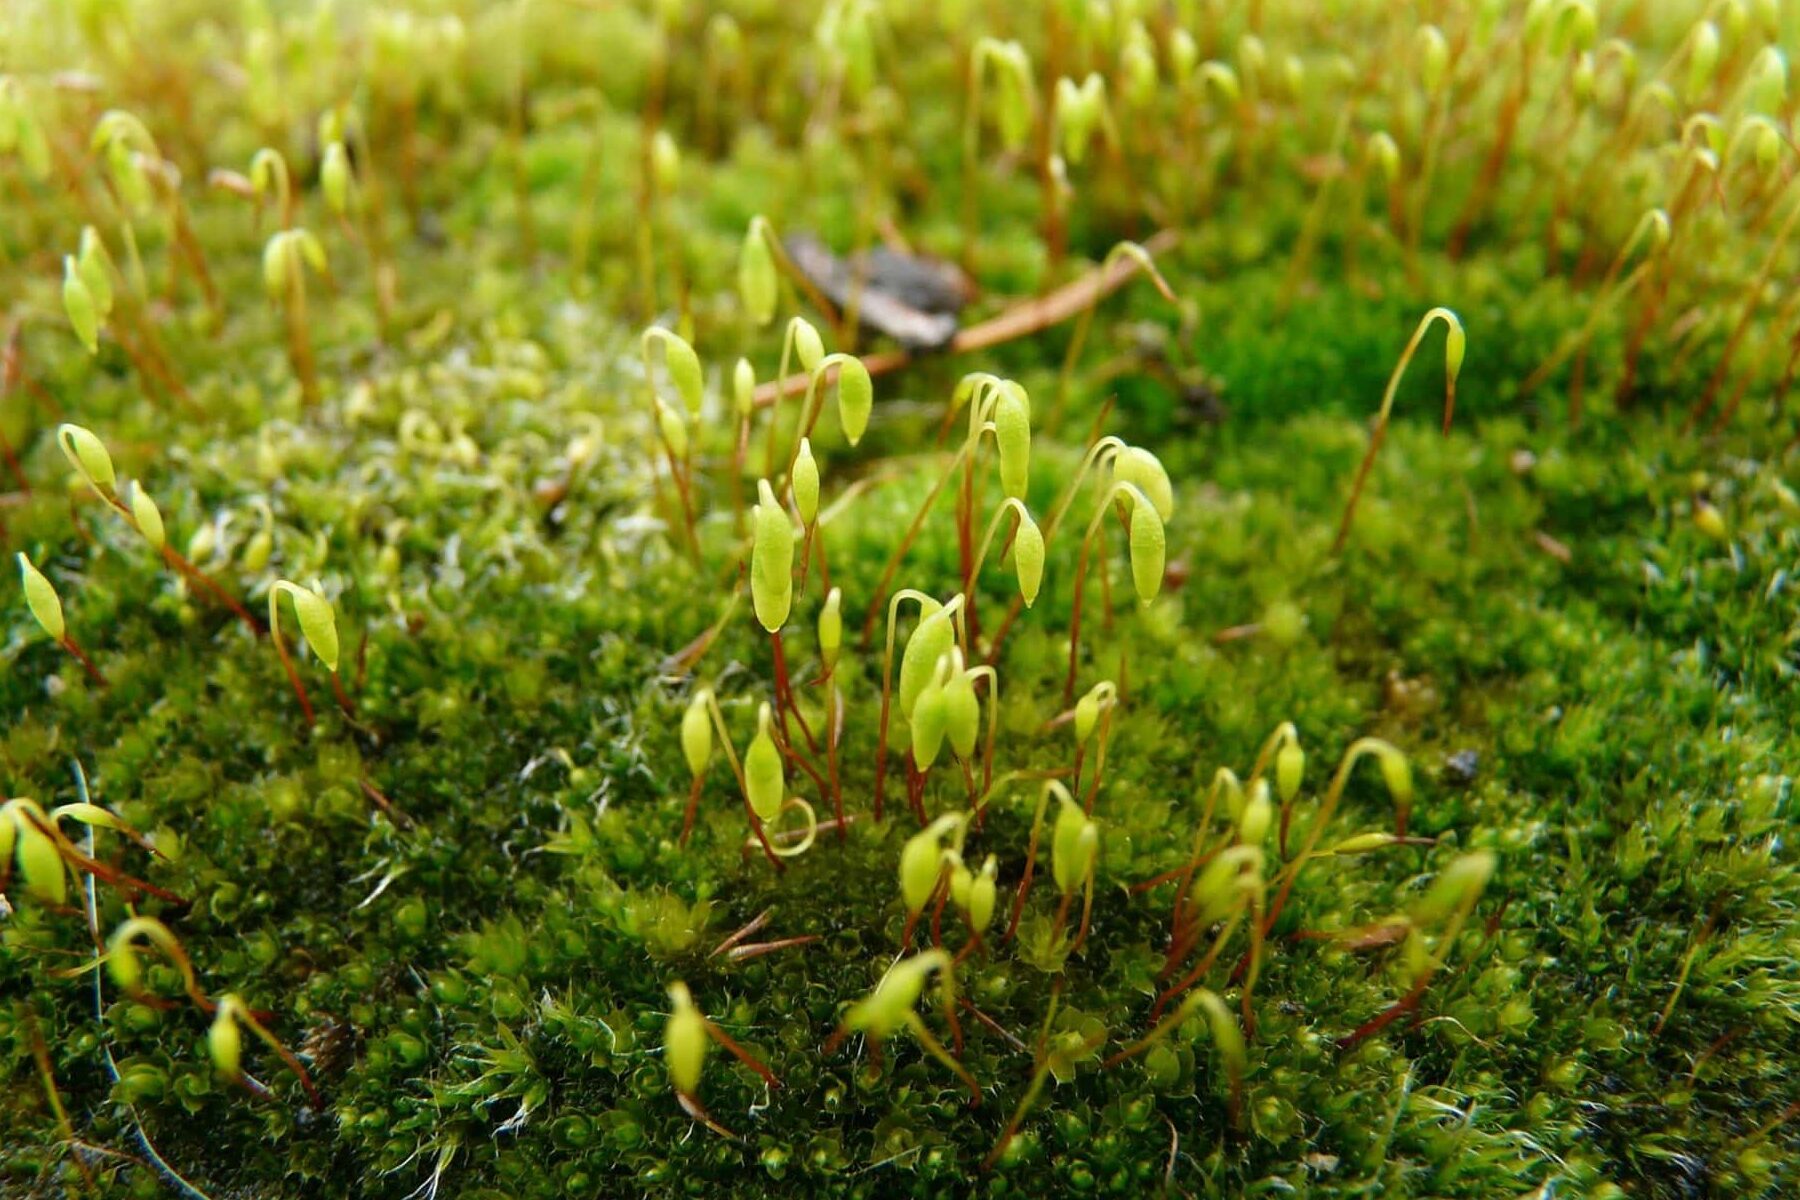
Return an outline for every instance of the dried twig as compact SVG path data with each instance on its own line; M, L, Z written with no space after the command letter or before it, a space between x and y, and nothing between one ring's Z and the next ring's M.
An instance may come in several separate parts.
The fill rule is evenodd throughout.
M1141 269L1136 260L1126 258L1094 271L1046 295L1022 302L982 323L962 329L945 349L952 354L971 352L1034 334L1074 317L1101 298L1117 290ZM783 397L805 393L812 377L802 372L760 384L754 397L757 407L769 407ZM861 360L870 375L889 373L907 365L914 356L904 350L893 349L866 356ZM1152 256L1170 248L1178 240L1174 231L1163 230L1143 244Z

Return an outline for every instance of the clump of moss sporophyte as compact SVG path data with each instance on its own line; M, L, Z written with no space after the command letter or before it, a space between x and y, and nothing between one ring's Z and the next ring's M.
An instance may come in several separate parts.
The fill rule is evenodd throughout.
M83 852L63 832L59 822L69 819L87 827L111 829L155 855L155 846L111 811L85 801L57 806L47 812L30 798L12 798L0 803L0 896L16 879L25 894L42 903L59 907L68 902L70 877L92 876L131 898L151 896L176 903L183 902L174 893L134 877Z
M214 1002L200 987L191 959L175 935L157 918L138 916L121 923L107 940L106 965L115 983L133 999L159 1008L169 1004L145 990L145 970L139 957L138 941L147 942L172 963L191 1002L213 1018L206 1037L207 1051L218 1073L260 1098L269 1098L269 1090L243 1070L242 1033L246 1029L268 1045L300 1082L315 1112L324 1106L309 1074L296 1055L266 1028L267 1014L254 1013L237 995L228 993Z
M771 1088L780 1087L780 1082L768 1068L734 1041L699 1010L685 984L677 982L669 987L671 1010L664 1038L664 1053L670 1080L683 1109L717 1133L734 1139L738 1136L709 1117L697 1098L709 1042L717 1042L762 1077Z
M959 1193L1062 1195L1783 1196L1794 1191L1792 741L1795 320L1793 15L1767 3L1260 6L747 4L102 4L25 4L3 35L15 73L0 80L0 542L30 563L0 633L0 1194L358 1197ZM265 242L300 258L312 385L296 369L286 292L263 303ZM113 984L106 933L158 921L189 966L134 935L138 987ZM1421 315L1440 303L1468 325L1466 346L1425 331L1396 372ZM1441 353L1461 410L1447 437L1433 412ZM106 679L101 688L46 629L61 626ZM715 1053L716 1028L782 1083Z

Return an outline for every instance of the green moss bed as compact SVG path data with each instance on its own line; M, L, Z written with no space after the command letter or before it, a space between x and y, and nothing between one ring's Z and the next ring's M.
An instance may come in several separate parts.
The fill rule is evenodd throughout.
M1792 402L1792 103L1766 52L1800 35L1793 9L1773 4L1144 0L1134 3L268 3L18 0L0 16L0 293L6 342L0 544L42 570L103 686L43 631L10 581L0 615L0 796L104 806L148 841L61 820L112 881L69 868L61 901L0 866L0 1196L409 1197L771 1195L1778 1197L1800 1193L1800 885L1794 853L1800 542ZM1087 581L1075 695L1111 680L1090 929L1072 954L1045 843L1016 938L1003 936L1045 775L1076 761L1064 687L1080 539L1101 496L1090 473L1049 547L1042 591L998 649L997 785L963 853L997 860L1000 916L955 970L970 1090L911 1033L827 1040L902 952L907 720L896 712L883 821L873 820L883 643L860 637L890 554L962 439L939 435L957 380L976 370L1017 381L1033 401L1028 509L1043 522L1102 432L1155 452L1175 485L1160 594L1139 605L1121 524L1102 520ZM1075 321L876 375L873 421L851 447L830 401L815 433L830 580L843 592L841 787L851 821L775 871L753 845L736 782L715 750L688 843L681 719L697 687L712 687L740 755L775 680L769 637L753 617L732 496L763 472L764 409L733 488L733 362L772 379L794 314L849 351L830 318L784 281L777 322L756 327L739 295L739 250L754 215L847 253L889 234L969 269L968 327L1093 271L1121 239L1151 242L1175 304L1138 274L1102 301L1064 379ZM1202 1014L1116 1063L1153 1025L1177 884L1132 888L1237 835L1203 800L1220 766L1244 776L1282 721L1307 753L1289 836L1267 835L1263 873L1281 877L1352 742L1379 737L1411 764L1409 844L1309 861L1271 924L1247 1005L1241 928L1203 980L1247 1039L1241 1094ZM169 543L260 620L276 579L319 585L334 609L349 717L284 601L281 634L318 716L309 726L273 648L98 499L57 446L62 421L89 428L159 505ZM139 913L177 936L205 997L239 994L309 1071L322 1103L253 1035L229 1078L171 960L145 948L135 994L99 962L109 932ZM638 336L650 323L681 331L705 364L705 406L689 423L698 555L691 553L649 404ZM1447 865L1486 850L1495 870L1417 1002L1370 1037L1350 1036L1408 995L1418 959L1370 929L1418 909ZM286 222L249 167L265 145L290 164L294 209L329 261L304 281L313 384L296 371L288 307L266 289L264 242ZM728 1138L683 1111L663 1053L674 982L783 1086L712 1049L695 1097ZM1468 336L1446 433L1442 326L1420 343L1342 549L1332 547L1390 373L1422 314L1451 307ZM68 319L63 263L91 224L110 255L114 303L90 354ZM885 587L958 592L960 555L952 486ZM824 733L815 562L784 633L800 713ZM1358 767L1318 845L1395 827L1383 771ZM1102 76L1110 110L1077 163L1055 81ZM1018 585L996 550L975 589L983 652ZM318 173L330 139L346 139L355 195L340 218ZM930 815L968 809L970 794L946 751L922 796ZM1020 39L1034 103L1021 104L985 38ZM742 959L713 949L765 911L752 942L817 939ZM991 445L978 456L978 536L1001 498ZM108 151L107 111L133 113L153 140ZM794 769L786 786L828 817L830 799ZM935 982L917 1013L950 1045ZM970 158L969 58L985 62ZM970 936L951 905L940 934L953 952ZM1632 237L1656 207L1673 235Z

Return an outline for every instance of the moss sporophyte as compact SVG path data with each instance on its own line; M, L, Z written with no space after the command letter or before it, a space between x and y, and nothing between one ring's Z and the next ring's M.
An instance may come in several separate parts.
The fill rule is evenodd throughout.
M1120 3L287 3L18 2L3 23L0 88L0 539L19 579L0 645L0 1195L356 1197L843 1194L994 1195L1793 1196L1800 1187L1792 846L1799 355L1796 13L1770 0L1429 5Z

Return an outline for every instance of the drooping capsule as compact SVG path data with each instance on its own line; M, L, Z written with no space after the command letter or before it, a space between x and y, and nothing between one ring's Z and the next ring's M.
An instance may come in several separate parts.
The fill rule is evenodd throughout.
M771 734L771 709L765 702L759 710L757 732L746 751L743 762L746 789L750 805L757 818L765 823L775 819L780 812L784 798L784 777L781 756Z
M62 641L66 632L66 625L60 599L53 586L23 552L18 552L16 556L20 571L22 584L28 609L41 628L55 641Z
M975 689L972 674L960 667L960 655L955 655L957 663L943 689L946 719L945 730L953 753L959 760L968 761L972 759L979 739L980 719L980 704Z
M794 531L789 515L776 500L767 479L758 481L759 501L753 513L752 532L751 585L753 604L759 622L771 633L779 631L790 614L793 592Z
M1129 555L1135 589L1142 603L1148 605L1160 592L1165 572L1166 536L1162 520L1152 507L1142 504L1133 507L1129 527Z
M779 282L776 264L761 222L753 220L740 250L737 279L740 298L751 321L759 327L767 325L773 318L777 307Z
M920 691L930 679L939 659L951 649L954 639L951 608L931 602L926 608L905 647L900 666L897 696L901 712L910 713Z
M868 369L860 359L853 356L845 356L838 365L837 386L839 420L847 441L853 447L857 445L866 431L872 413L873 397L873 385Z
M938 668L919 692L910 711L911 744L915 768L921 772L929 769L933 765L945 739L949 718L944 679L946 671L945 659L941 659Z
M1046 547L1041 529L1029 515L1021 510L1019 525L1014 537L1013 550L1014 566L1022 600L1027 608L1033 605L1041 587L1046 555Z
M1008 497L1023 500L1028 487L1031 438L1029 405L1023 390L1009 381L1001 385L993 413L1000 471L1003 491Z

